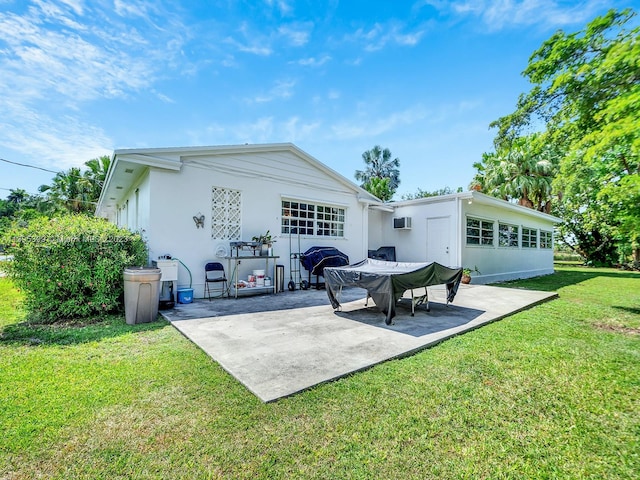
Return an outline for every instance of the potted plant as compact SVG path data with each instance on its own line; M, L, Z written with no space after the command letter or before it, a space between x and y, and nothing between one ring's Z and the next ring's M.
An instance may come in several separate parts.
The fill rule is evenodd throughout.
M479 270L477 268L475 265L473 269L467 268L463 268L463 272L461 282L464 284L469 284L471 281L471 274L474 272L480 274L481 274Z
M272 245L275 240L273 240L269 230L267 230L265 234L252 237L252 241L258 246L260 246L260 256L268 256L270 252L269 251Z

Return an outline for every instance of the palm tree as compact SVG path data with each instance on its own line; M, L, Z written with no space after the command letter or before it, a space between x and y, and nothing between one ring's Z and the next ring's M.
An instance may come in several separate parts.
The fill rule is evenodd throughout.
M15 204L19 204L25 201L29 196L27 192L23 189L10 189L10 193L6 199L9 203Z
M85 188L90 191L90 202L97 202L98 200L109 169L111 160L109 156L103 154L103 156L89 160L84 165L89 168L83 172L83 179L85 183Z
M399 173L400 160L398 158L392 159L392 154L388 148L382 149L378 144L370 150L363 152L362 157L366 166L366 170L356 170L355 175L356 180L360 181L363 188L370 184L371 178L389 179L389 188L394 194L400 184Z
M88 213L94 210L91 199L91 191L81 173L80 169L76 167L72 167L66 172L60 172L56 174L52 181L52 185L43 185L39 187L39 192L46 192L49 199L55 204L72 213Z
M65 210L72 213L92 213L98 200L107 175L110 164L110 156L102 156L85 162L86 170L82 171L77 167L73 167L65 172L60 172L55 175L50 185L43 185L39 187L39 191L47 194L47 200L54 204L56 211Z
M544 144L539 136L532 135L528 137L521 137L515 140L509 148L502 149L496 153L484 153L482 161L474 164L477 172L469 188L506 200L516 199L520 205L547 213L551 211L552 182L557 170L558 156L551 148Z

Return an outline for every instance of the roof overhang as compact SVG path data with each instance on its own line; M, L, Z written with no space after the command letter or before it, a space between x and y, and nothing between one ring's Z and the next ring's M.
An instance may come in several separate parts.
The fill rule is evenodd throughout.
M402 201L385 204L395 208L405 206L452 201L475 203L497 207L524 214L555 223L560 223L564 220L558 217L497 198L475 191L469 191L460 193L422 198L411 200Z
M113 213L133 186L149 168L179 171L184 161L198 157L212 157L230 154L282 152L286 151L290 152L306 161L356 194L359 202L366 205L382 205L382 201L291 143L277 143L273 144L256 144L213 146L160 148L128 149L119 149L114 151L110 168L95 213L100 216L108 216Z

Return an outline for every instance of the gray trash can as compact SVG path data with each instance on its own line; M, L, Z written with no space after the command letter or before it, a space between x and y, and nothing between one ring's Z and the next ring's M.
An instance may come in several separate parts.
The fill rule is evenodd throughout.
M131 325L150 322L156 320L158 314L160 290L161 269L152 267L130 267L125 269L123 274L124 284L124 291L125 313L126 323Z
M284 290L284 265L277 264L276 269L276 276L275 280L276 292L283 292Z

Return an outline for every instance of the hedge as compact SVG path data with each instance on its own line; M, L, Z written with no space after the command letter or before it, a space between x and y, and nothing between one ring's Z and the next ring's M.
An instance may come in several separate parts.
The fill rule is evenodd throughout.
M147 248L140 235L120 228L102 219L80 215L69 215L50 219L42 217L32 221L25 227L15 226L6 232L2 240L7 254L14 258L3 267L8 275L25 294L25 305L32 319L47 322L86 317L120 311L123 305L123 270L129 266L139 266L147 264Z

